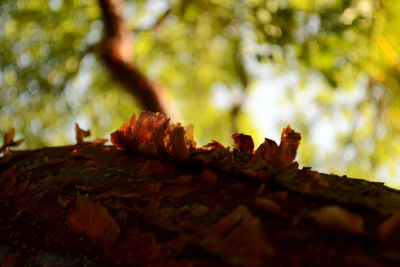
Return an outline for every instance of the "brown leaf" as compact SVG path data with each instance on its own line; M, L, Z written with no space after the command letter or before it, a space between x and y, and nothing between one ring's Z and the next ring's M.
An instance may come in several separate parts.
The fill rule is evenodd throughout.
M341 207L337 206L326 206L315 212L312 215L317 224L326 229L335 231L339 232L343 232L351 234L362 235L365 233L364 224L364 219L359 215L351 212Z
M172 155L177 159L181 161L187 159L189 156L189 151L186 145L185 138L185 132L183 127L179 124L178 124L171 130L170 134L172 150Z
M120 128L120 129L112 133L110 137L111 142L120 149L131 150L135 151L137 148L137 140L136 135L134 131L134 126L133 126L129 124L123 124ZM132 119L134 118L136 119L136 114L133 114L131 121L136 121Z
M18 184L13 187L13 188L9 190L9 195L13 195L22 194L25 192L29 185L29 180L25 180L25 181Z
M15 174L14 174L17 168L17 166L16 165L12 165L10 168L3 172L3 173L0 177L0 184L7 180L8 179L9 179L13 176L15 176Z
M134 113L130 120L128 124L122 125L120 129L115 132L111 134L111 141L113 144L121 149L130 150L137 150L137 145L144 143L149 144L153 142L158 152L165 151L163 140L164 139L166 130L169 124L169 120L161 113L155 113L147 111L142 111L140 114L138 119L136 121L136 114Z
M16 129L12 128L5 134L4 139L4 141L3 146L6 146L12 143L13 141L13 139L15 134L15 130Z
M120 229L112 216L111 216L106 208L100 204L92 202L78 195L75 205L70 211L67 216L66 221L71 230L77 233L89 236L94 245L98 246L104 250L102 251L108 251L117 239L120 233Z
M124 235L121 241L116 247L109 252L106 256L109 260L118 264L128 264L138 266L147 266L156 260L160 252L160 248L157 244L153 234L149 233L140 233L137 229L133 228L127 231Z
M162 195L170 198L178 198L178 199L187 194L198 189L197 187L191 186L184 184L175 184L177 185L172 185L164 187L162 193Z
M225 148L224 146L217 141L216 141L212 139L211 138L211 142L206 145L202 147L201 148L201 149L206 150L214 150L218 148L223 148L221 149Z
M259 146L255 152L254 157L253 155L252 161L262 160L267 161L274 155L276 154L278 150L278 146L275 141L265 138L264 142Z
M175 179L169 179L163 180L164 183L169 184L184 184L189 183L192 179L192 175L182 175L177 178Z
M281 206L273 200L268 198L268 197L263 196L265 197L259 197L254 199L254 205L257 207L267 211L273 214L277 214L281 213Z
M279 158L281 165L287 165L293 162L296 156L297 150L298 147L300 142L301 136L299 133L297 133L290 128L290 126L287 126L287 127L283 129L281 136L281 140L280 144L278 148L278 152Z
M235 133L235 134L232 135L232 139L233 138L235 143L238 147L240 151L243 151L252 152L254 148L254 143L252 137L248 135Z
M75 136L77 144L82 144L84 143L83 139L86 137L89 137L91 133L90 134L90 130L83 130L79 127L78 123L75 123Z
M5 267L22 266L23 264L23 258L21 253L17 252L7 256L0 260L0 265L1 267Z
M381 223L377 231L377 234L379 238L383 241L386 241L391 232L392 232L395 228L400 226L400 212L397 212L395 213L387 219Z
M80 191L89 192L102 192L107 191L110 187L108 185L100 184L101 185L91 186L77 185L74 187L80 190Z
M22 139L15 141L13 139L15 134L15 130L16 129L12 128L5 134L3 144L0 148L0 153L6 151L7 147L17 146L20 145L23 141L23 139Z
M215 224L208 229L201 231L190 238L191 242L201 246L206 250L212 253L219 255L223 261L228 262L234 265L247 266L265 266L268 259L274 255L274 250L272 246L266 242L264 233L261 230L261 226L260 219L252 215L245 206L240 205L229 214L221 219Z
M217 176L211 169L207 168L203 168L202 173L201 171L200 175L195 176L196 179L202 182L204 182L210 184L215 184L217 179Z

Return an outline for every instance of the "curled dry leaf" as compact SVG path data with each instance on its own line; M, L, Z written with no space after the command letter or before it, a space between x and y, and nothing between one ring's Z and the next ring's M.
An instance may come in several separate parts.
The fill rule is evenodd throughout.
M254 147L254 143L252 137L248 135L235 133L235 134L232 135L232 139L233 138L235 143L238 147L240 151L251 152L253 151Z
M214 150L218 148L220 148L224 149L225 147L220 143L219 142L212 139L211 138L211 142L206 145L202 147L201 148L201 149L206 150Z
M165 132L169 124L169 121L164 114L160 113L155 113L147 111L142 111L137 120L135 112L130 119L129 123L125 124L118 130L111 134L111 141L113 144L121 149L130 150L137 150L137 146L142 143L146 143L149 144L153 142L157 149L158 150L165 150L163 140L165 136Z
M90 130L84 130L79 127L78 123L75 123L75 136L77 144L83 144L84 142L84 138L89 137L91 133L90 134Z
M278 148L279 159L282 165L287 165L293 162L296 156L298 146L299 146L301 135L290 128L290 126L287 126L287 127L283 129L281 136L281 140L280 144Z
M111 142L121 149L145 152L148 154L161 154L168 153L179 160L183 160L188 158L190 148L195 146L195 142L193 138L193 126L190 125L185 128L178 124L170 126L169 121L163 113L155 113L147 111L142 111L137 120L134 113L128 124L124 124L119 130L111 134Z
M272 139L265 138L264 142L259 146L255 152L254 157L253 155L252 161L262 160L267 161L274 155L276 154L278 150L278 146L275 141L271 140Z
M172 154L176 159L180 160L184 160L188 158L189 156L189 151L187 147L186 148L185 137L185 132L183 127L178 124L174 127L173 128L170 133L172 150Z
M11 147L20 145L23 141L23 139L22 139L15 141L13 140L15 135L15 130L16 129L12 128L5 134L3 144L0 148L0 153L6 151L7 147Z
M364 224L364 219L359 215L351 212L341 207L337 206L326 206L313 213L312 216L318 225L326 229L341 232L358 235L362 235L365 233Z
M78 195L75 205L71 209L66 218L66 221L71 230L77 233L89 236L94 245L98 246L104 250L102 251L108 251L117 239L120 233L120 229L112 216L111 216L106 208L100 204L88 200Z

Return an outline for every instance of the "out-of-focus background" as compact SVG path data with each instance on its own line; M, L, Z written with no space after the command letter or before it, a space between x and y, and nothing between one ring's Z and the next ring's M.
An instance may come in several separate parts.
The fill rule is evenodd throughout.
M21 149L31 149L47 146L56 146L74 143L74 123L78 122L83 129L91 129L93 137L106 138L135 112L141 112L141 103L122 85L118 82L99 51L111 43L104 33L108 27L101 4L108 2L119 7L125 29L124 44L128 53L123 58L164 91L163 99L170 107L170 115L177 120L195 125L195 138L201 145L213 138L225 144L231 144L230 136L234 131L253 135L257 146L266 136L279 142L281 129L288 124L303 135L297 158L301 166L311 166L316 170L386 182L388 186L400 187L400 1L396 0L172 0L125 1L109 0L1 0L0 5L0 137L13 127L21 138L26 139Z

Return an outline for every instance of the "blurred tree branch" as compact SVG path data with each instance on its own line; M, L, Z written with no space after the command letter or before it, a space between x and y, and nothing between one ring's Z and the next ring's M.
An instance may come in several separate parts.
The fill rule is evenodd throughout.
M142 108L148 110L156 112L163 112L173 117L172 110L167 104L162 87L156 85L149 80L135 65L131 63L132 59L132 45L131 38L132 34L127 28L122 16L122 3L118 0L99 0L99 4L103 14L104 29L105 27L104 37L100 45L100 51L101 57L116 80L130 93L137 99Z

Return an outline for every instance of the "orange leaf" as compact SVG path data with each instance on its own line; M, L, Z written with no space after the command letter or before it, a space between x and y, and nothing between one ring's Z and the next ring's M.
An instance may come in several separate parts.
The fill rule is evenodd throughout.
M3 146L6 146L12 143L13 141L13 139L15 134L15 130L16 129L12 128L5 134L4 138L4 142Z
M4 152L5 151L7 147L17 146L21 144L23 141L23 139L22 139L15 141L13 139L15 134L15 130L16 129L12 128L5 134L4 139L3 147L2 145L0 148L0 153Z
M217 141L216 141L212 139L211 138L211 142L206 145L202 147L201 148L205 150L214 150L218 148L223 148L221 149L225 148L224 146Z
M155 113L148 111L142 111L140 114L138 119L136 119L136 114L134 113L131 118L128 124L124 124L120 129L111 134L111 142L118 147L122 149L129 150L136 150L138 145L144 143L149 144L153 142L158 151L164 151L165 149L163 141L165 136L165 131L169 125L169 121L164 114L160 113Z
M283 129L281 136L281 141L278 149L279 157L280 162L281 161L282 165L287 165L294 161L300 141L301 137L302 136L298 133L297 133L290 128L290 126L287 126L287 127Z
M187 147L186 148L185 136L185 132L183 127L178 124L172 130L170 134L171 136L172 153L174 157L175 157L179 160L184 160L188 158L189 156L189 151Z
M83 139L90 136L90 130L83 130L79 127L78 123L75 123L75 135L77 143L78 144L82 144L84 143Z
M245 151L252 152L254 148L254 143L252 137L248 135L242 134L238 134L236 133L232 135L232 139L233 138L235 143L238 147L240 151Z
M106 208L100 204L92 202L78 195L75 206L72 208L67 216L66 221L73 232L89 236L93 243L103 249L103 251L108 251L116 240L120 233L120 229L112 216L111 216Z
M254 157L253 155L252 161L256 161L257 160L262 159L265 161L269 160L272 156L276 154L278 150L278 146L275 141L265 138L265 141L259 146L255 152Z

